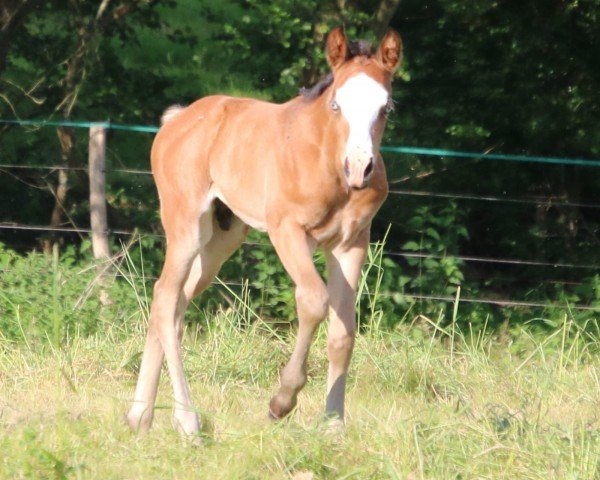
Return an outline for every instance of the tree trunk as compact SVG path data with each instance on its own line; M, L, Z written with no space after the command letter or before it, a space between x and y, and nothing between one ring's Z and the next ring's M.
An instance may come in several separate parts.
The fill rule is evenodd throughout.
M58 170L58 177L56 186L53 190L54 204L50 220L50 227L55 228L59 228L62 224L66 207L66 200L69 187L68 180L68 172L67 168ZM67 167L74 164L74 153L75 139L73 129L62 127L58 127L57 132L60 144L62 161L61 166ZM42 243L44 252L48 254L52 254L53 246L59 237L58 232L51 232L49 238L44 239Z
M379 40L385 34L394 15L400 4L401 0L381 0L376 10L370 23L371 29Z

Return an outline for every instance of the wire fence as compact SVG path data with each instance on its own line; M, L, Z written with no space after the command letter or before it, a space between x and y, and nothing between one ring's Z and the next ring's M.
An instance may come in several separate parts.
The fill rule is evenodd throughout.
M549 262L517 259L455 255L451 255L454 259L466 262L486 263L542 267L574 269L597 270L599 267L595 265L579 264L558 262ZM5 230L16 230L69 233L83 233L89 234L93 231L88 228L66 227L55 227L39 225L25 225L13 223L0 223L0 229ZM416 258L427 259L425 258L440 259L447 258L447 256L407 251L394 251L384 250L384 255L408 258ZM129 236L139 235L146 237L151 237L164 238L165 235L148 232L129 231L116 229L117 230L110 229L106 233L111 234ZM244 245L255 246L265 246L265 244L245 242Z
M451 199L501 203L532 205L550 207L564 207L573 208L600 209L600 204L581 203L565 201L558 197L554 196L531 198L511 198L486 195L463 194L457 193L447 193L416 190L410 190L392 189L388 192L393 195Z
M600 204L592 203L572 202L556 196L515 198L492 195L469 194L392 188L390 192L391 197L399 196L446 199L482 202L588 209L600 209ZM414 147L383 146L381 151L404 154L500 161L528 162L591 167L600 167L600 160L589 159L498 154L486 152L481 153ZM600 266L596 265L562 262L554 262L534 259L500 258L466 255L450 255L453 259L463 262L516 266L587 271L591 272L600 270ZM22 120L0 120L0 124L39 127L56 127L89 128L94 126L114 130L147 133L154 133L159 129L154 126L117 124L109 122L77 122ZM467 303L495 305L502 307L548 308L567 307L574 310L600 311L600 307L584 305L570 305L553 302L527 301L479 297L475 298L461 297L459 301ZM91 234L93 229L74 226L70 227L66 226L53 227L44 225L30 225L8 222L0 222L0 230L50 232L72 234ZM70 171L88 171L88 167L65 165L37 165L1 163L0 172L13 170ZM385 250L384 255L392 258L441 260L449 256L415 251L395 251ZM426 294L414 292L405 294L416 300L443 302L450 303L456 301L455 297L444 295ZM162 234L116 229L109 229L106 233L111 235L132 236L137 234L147 237L165 238ZM129 168L110 168L109 172L146 176L152 176L151 170ZM264 246L264 244L245 242L249 246ZM557 280L553 283L570 283L567 281ZM231 286L242 285L232 281Z

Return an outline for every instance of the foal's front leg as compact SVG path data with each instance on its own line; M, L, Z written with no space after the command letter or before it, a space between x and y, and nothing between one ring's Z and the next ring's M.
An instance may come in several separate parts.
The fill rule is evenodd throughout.
M298 394L305 384L307 379L306 368L307 359L314 332L327 314L329 299L326 286L314 266L312 256L316 246L314 241L309 238L304 230L297 225L289 223L284 223L275 230L269 232L271 240L283 264L296 286L295 294L299 324L296 345L289 361L280 373L280 388L270 401L269 410L270 416L277 419L286 416L296 405Z
M338 247L327 253L327 264L329 276L328 283L328 288L330 299L330 306L328 340L328 350L329 362L326 405L326 414L335 416L343 423L345 407L345 390L347 373L353 350L356 326L356 291L369 243L369 228L366 228L350 246Z

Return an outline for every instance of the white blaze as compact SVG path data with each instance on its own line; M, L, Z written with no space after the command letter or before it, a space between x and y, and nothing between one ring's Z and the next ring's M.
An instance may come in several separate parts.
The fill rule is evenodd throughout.
M341 112L349 125L349 135L346 148L346 156L352 161L355 156L362 156L367 155L369 159L373 154L372 128L378 117L380 111L388 102L388 92L383 86L364 72L349 79L336 91L336 101L340 107Z

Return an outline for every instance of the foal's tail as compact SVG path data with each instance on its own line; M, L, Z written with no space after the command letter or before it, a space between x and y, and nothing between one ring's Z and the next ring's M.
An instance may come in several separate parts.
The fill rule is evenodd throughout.
M179 114L185 107L185 106L176 104L178 105L173 105L169 107L166 109L161 117L161 125L165 125L167 123Z

